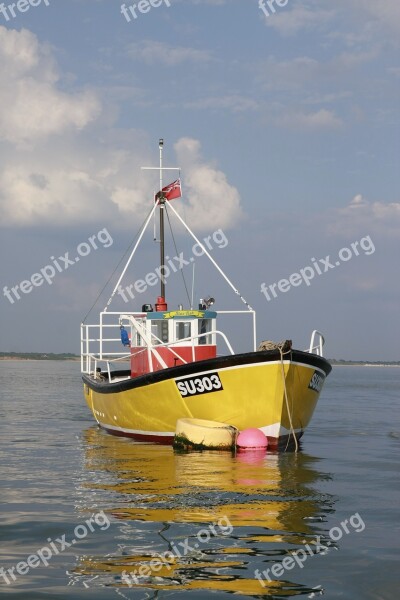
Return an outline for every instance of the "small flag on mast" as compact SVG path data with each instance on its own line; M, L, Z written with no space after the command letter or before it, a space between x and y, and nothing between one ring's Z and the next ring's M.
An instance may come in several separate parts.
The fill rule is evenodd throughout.
M162 188L162 190L157 193L154 200L162 199L170 201L171 200L178 198L182 196L181 186L181 182L180 178L170 184Z

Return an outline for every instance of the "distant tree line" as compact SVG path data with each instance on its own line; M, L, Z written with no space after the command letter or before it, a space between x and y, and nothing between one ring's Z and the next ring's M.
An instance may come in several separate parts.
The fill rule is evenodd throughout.
M0 359L19 359L42 360L73 360L79 358L77 355L70 353L30 353L8 352L0 352Z
M355 365L353 366L361 365L359 366L368 365L375 365L379 366L379 365L383 366L387 365L400 366L400 361L357 361L338 359L327 359L333 365Z
M31 353L7 352L0 352L0 359L19 359L42 360L75 360L81 357L72 353L39 353L35 352ZM400 361L361 361L337 359L327 359L333 365L352 365L356 366L371 365L385 365L400 366Z

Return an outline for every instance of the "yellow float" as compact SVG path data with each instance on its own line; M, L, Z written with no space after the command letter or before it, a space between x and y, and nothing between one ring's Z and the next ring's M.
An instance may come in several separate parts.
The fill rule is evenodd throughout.
M221 422L201 419L187 418L182 418L177 420L174 441L174 448L179 449L194 449L198 450L205 449L229 450L234 448L238 431L237 427Z

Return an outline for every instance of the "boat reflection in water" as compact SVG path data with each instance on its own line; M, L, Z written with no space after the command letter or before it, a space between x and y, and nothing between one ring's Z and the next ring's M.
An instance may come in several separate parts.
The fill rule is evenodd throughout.
M277 597L310 594L313 588L290 580L301 575L298 569L285 573L282 578L262 585L255 575L256 570L263 571L316 537L316 521L323 521L326 514L332 511L332 498L317 491L313 485L329 476L317 470L318 459L299 453L272 454L261 450L240 452L235 456L228 452L177 453L169 446L137 444L127 439L110 436L96 428L89 428L84 434L85 469L81 476L80 490L83 503L82 510L93 511L93 500L98 510L104 510L110 519L114 545L101 555L81 557L73 574L73 583L95 580L95 585L110 586L122 591L129 588L153 590L203 590L240 593L244 595Z

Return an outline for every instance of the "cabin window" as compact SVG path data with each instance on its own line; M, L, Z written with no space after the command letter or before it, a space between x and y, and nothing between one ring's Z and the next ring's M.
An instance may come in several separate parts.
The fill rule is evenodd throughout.
M153 345L157 345L161 343L168 343L168 321L161 320L152 321L151 327L152 335L152 341Z
M176 341L191 337L191 321L177 321L175 324L175 337Z
M198 343L200 344L198 345L211 345L212 343L212 335L203 335L201 334L206 334L212 331L212 319L199 319L198 322L198 334L203 336L198 338L199 339Z

